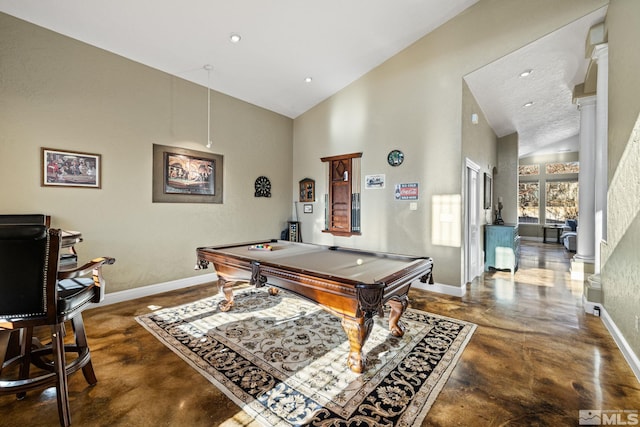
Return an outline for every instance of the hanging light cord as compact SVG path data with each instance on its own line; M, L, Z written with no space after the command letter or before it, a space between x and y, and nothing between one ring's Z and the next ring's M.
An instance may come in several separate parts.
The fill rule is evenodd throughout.
M203 67L207 70L208 77L207 78L207 135L207 142L206 147L211 149L212 143L210 136L210 112L211 108L210 97L210 81L211 65L208 64Z

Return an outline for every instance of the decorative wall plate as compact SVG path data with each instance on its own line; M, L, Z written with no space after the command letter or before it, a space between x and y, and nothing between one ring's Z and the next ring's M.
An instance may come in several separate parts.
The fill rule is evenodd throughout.
M390 166L398 166L402 164L404 160L404 153L399 150L392 150L388 155L387 160Z
M271 184L268 178L264 176L261 176L256 179L255 184L255 197L271 197Z

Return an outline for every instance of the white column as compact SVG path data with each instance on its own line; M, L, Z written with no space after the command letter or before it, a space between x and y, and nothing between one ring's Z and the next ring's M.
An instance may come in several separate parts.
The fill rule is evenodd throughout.
M594 263L595 255L595 149L596 127L596 96L589 96L576 100L580 110L580 143L579 159L580 163L579 182L579 210L577 236L577 250L574 259L585 263Z
M600 274L601 254L601 242L607 239L607 202L608 180L608 62L608 43L596 45L591 58L597 62L596 123L595 154L596 152L595 175L595 258L594 273Z

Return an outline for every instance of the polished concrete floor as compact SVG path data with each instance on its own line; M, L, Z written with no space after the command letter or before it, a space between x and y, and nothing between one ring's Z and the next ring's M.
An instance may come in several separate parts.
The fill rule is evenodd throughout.
M577 426L579 410L640 410L640 385L599 318L585 314L582 308L582 284L569 279L569 260L571 256L561 245L523 242L520 266L514 277L508 272L488 272L468 285L468 291L462 299L418 290L410 292L411 307L474 322L479 326L452 374L424 421L422 426ZM89 388L80 373L74 374L69 380L72 421L73 426L247 426L255 424L239 407L138 324L133 318L158 307L169 307L207 296L215 292L215 287L209 284L89 310L84 315L99 383ZM0 396L0 426L58 426L55 392L50 389L42 393L31 391L23 401L17 401L14 396Z

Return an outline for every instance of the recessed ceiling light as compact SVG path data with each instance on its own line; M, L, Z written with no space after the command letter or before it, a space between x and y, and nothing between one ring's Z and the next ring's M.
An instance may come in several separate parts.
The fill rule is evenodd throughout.
M532 101L530 101L526 103L522 106L526 108L528 107L532 107L530 106L534 105L534 102Z
M313 78L311 77L307 77L303 80L307 83L308 83L312 82Z
M529 69L527 70L526 70L522 72L521 72L519 76L521 77L525 77L529 76L532 72L534 70Z
M240 35L236 33L232 33L229 38L232 43L237 43L241 40L241 36Z

